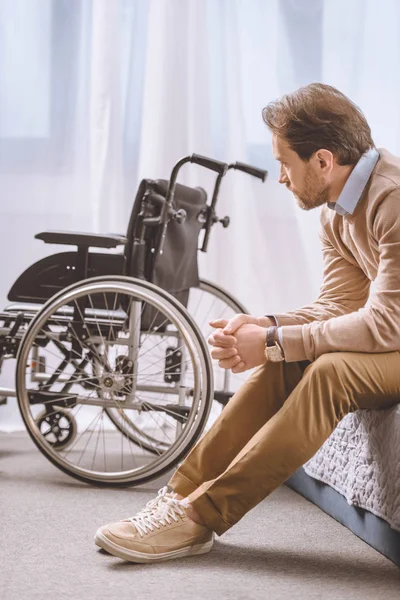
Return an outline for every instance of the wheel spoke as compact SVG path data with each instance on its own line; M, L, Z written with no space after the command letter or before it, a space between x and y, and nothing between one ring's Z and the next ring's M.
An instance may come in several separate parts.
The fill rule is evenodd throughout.
M20 348L20 359L17 365L18 400L24 420L40 450L58 466L78 479L108 483L133 483L155 478L158 472L171 468L191 447L191 440L204 427L210 406L211 392L209 376L211 366L206 346L187 312L178 304L173 303L154 286L132 280L104 277L99 284L99 278L74 284L50 301L31 322Z

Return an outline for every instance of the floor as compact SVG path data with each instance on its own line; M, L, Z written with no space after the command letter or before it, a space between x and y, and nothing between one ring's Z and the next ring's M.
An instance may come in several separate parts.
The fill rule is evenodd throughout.
M217 538L212 552L206 555L151 565L142 565L127 563L108 555L94 545L93 534L99 525L133 515L141 509L169 479L169 474L142 487L119 490L96 488L76 481L59 471L40 454L25 432L0 434L0 513L3 521L0 530L0 597L4 600L32 598L117 599L148 598L193 599L282 600L305 599L340 600L367 599L398 600L400 596L400 569L315 506L285 486L281 487L252 510L236 525L222 536Z

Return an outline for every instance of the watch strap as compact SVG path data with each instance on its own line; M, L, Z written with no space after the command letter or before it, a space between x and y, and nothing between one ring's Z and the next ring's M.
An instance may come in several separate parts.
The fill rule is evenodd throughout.
M270 315L268 314L263 316L267 317L274 325L278 326L278 322L276 317L274 316L276 315Z
M276 335L278 327L276 326L268 326L266 330L266 346L269 347L273 346L277 343L276 340Z

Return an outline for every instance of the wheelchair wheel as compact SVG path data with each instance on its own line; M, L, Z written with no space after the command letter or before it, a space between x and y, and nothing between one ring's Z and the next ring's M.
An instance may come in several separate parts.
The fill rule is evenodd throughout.
M46 438L49 444L51 444L57 451L67 446L75 439L77 432L77 424L75 419L71 413L65 409L53 407L56 409L49 412L45 410L36 417L36 422L37 426L40 431L42 436Z
M208 419L212 402L213 378L212 367L206 344L197 325L183 306L165 291L145 281L119 276L93 278L70 286L50 299L31 322L21 343L17 357L16 382L19 409L28 431L39 450L58 468L77 479L92 483L117 486L138 485L158 477L178 464L198 440ZM74 435L66 436L58 446L43 433L43 425L60 413L77 426ZM143 330L145 311L153 317ZM41 367L40 373L34 369L39 354ZM132 431L138 431L137 439L131 439ZM107 415L112 410L113 420Z

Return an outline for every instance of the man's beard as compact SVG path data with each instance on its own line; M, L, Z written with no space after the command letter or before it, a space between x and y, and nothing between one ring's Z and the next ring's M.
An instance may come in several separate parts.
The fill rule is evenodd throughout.
M300 192L292 190L295 197L300 208L308 211L318 207L328 202L330 194L330 185L325 184L322 180L316 180L316 178L311 176L309 170L307 170L303 188Z

